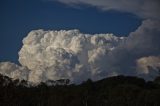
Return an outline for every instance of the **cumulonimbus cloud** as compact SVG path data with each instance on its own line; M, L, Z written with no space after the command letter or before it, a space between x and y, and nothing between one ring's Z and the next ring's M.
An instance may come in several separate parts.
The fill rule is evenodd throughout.
M25 74L27 78L24 78L31 82L36 83L45 82L48 80L71 79L71 82L78 83L87 79L90 78L94 80L97 80L107 76L107 73L105 74L106 69L104 69L104 65L107 63L103 63L103 58L110 52L116 48L119 44L125 40L125 37L117 37L112 34L97 34L93 35L80 33L78 30L74 30L64 31L66 30L54 31L34 30L29 33L27 37L23 39L23 46L20 51L19 54L19 61L23 67L27 67L30 71L27 71L28 74ZM10 63L5 63L18 68L14 69L18 71L15 72L23 73L20 66L16 66ZM1 65L1 70L6 71L7 73L8 68L3 68L4 64ZM11 74L11 72L7 74L7 75L13 78L15 78L15 74ZM12 68L8 69L12 71Z
M103 56L104 56L118 45L125 38L121 37L117 37L110 34L102 34L92 35L80 33L78 30L71 30L67 31L63 30L59 31L52 31L34 30L36 31L31 31L25 39L24 37L23 44L24 44L22 48L19 53L19 61L22 65L27 67L28 69L32 70L29 76L29 80L35 82L39 82L49 80L57 80L62 78L65 79L69 79L74 82L77 82L82 81L88 78L93 78L95 79L103 77L101 74L104 71L99 69L100 68L99 64L97 67L93 68L96 65L94 65L97 61L102 60Z
M23 40L23 45L19 53L19 61L22 66L7 62L0 63L0 73L1 73L15 79L24 79L35 84L39 84L41 82L45 82L49 80L69 79L73 83L79 83L89 78L93 80L97 80L101 79L105 77L119 75L121 74L126 75L130 75L139 76L144 78L148 80L152 80L158 73L160 65L159 57L160 53L160 31L159 29L160 25L159 21L151 20L145 20L142 24L136 31L131 33L128 37L117 37L112 34L97 34L93 35L80 33L78 30L62 30L58 31L52 30L48 31L40 30L34 30L29 33Z
M124 12L132 13L137 15L143 18L150 18L159 19L160 15L159 10L160 10L159 5L160 7L160 1L158 0L46 0L49 1L56 1L75 7L77 5L81 4L85 4L89 5L94 6L104 11L113 10Z

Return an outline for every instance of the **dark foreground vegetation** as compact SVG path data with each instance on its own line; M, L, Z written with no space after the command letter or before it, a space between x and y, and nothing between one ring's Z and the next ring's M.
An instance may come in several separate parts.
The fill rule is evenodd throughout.
M152 82L145 82L143 79L135 77L130 77L120 76L107 78L96 82L92 82L91 80L88 80L79 85L63 85L47 86L43 83L42 82L39 86L33 87L25 87L26 82L24 81L23 80L20 84L18 80L14 81L7 77L0 75L0 106L160 106L160 77L158 77Z

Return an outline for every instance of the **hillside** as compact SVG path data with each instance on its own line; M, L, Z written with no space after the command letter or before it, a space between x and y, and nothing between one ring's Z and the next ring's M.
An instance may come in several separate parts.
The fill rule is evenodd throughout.
M147 82L144 80L140 78L128 76L121 76L106 78L105 79L94 82L90 79L86 81L79 85L75 85L73 84L69 85L65 84L61 85L48 86L43 83L37 86L31 87L26 87L27 83L28 82L24 81L19 82L18 80L14 81L13 81L9 78L5 76L0 75L0 106L159 106L160 104L159 97L160 99L160 92L159 77L157 78L152 82Z

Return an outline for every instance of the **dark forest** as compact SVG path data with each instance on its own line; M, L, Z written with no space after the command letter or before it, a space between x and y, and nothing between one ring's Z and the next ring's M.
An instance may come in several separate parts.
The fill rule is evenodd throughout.
M134 77L128 76L119 76L107 78L94 82L93 81L89 79L86 81L78 85L72 84L66 84L69 83L62 80L60 81L62 82L52 85L53 86L48 86L44 83L42 83L37 86L27 87L27 82L25 81L14 80L14 81L9 78L5 76L0 75L0 106L159 106L160 104L160 77L156 77L154 81L148 81L148 82L141 78Z

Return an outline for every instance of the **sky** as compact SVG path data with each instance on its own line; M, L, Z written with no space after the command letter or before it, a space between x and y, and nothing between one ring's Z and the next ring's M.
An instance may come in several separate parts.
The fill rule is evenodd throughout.
M107 77L120 75L137 76L145 79L146 80L152 80L159 75L160 67L160 12L159 14L160 6L160 0L13 0L0 0L0 11L1 15L0 20L0 73L15 79L23 79L34 84L39 84L41 81L46 83L49 80L69 79L73 83L80 83L88 79L99 80Z
M18 52L22 46L22 40L31 30L40 29L52 30L71 29L79 29L81 32L86 33L92 34L99 33L112 33L118 36L128 36L129 33L135 31L137 28L142 22L142 18L137 16L134 14L126 12L121 12L112 10L108 11L102 11L97 8L98 7L90 6L85 4L81 4L81 5L73 8L73 7L57 1L37 0L1 0L0 3L0 15L1 13L0 22L0 61L11 61L17 63L18 63Z

